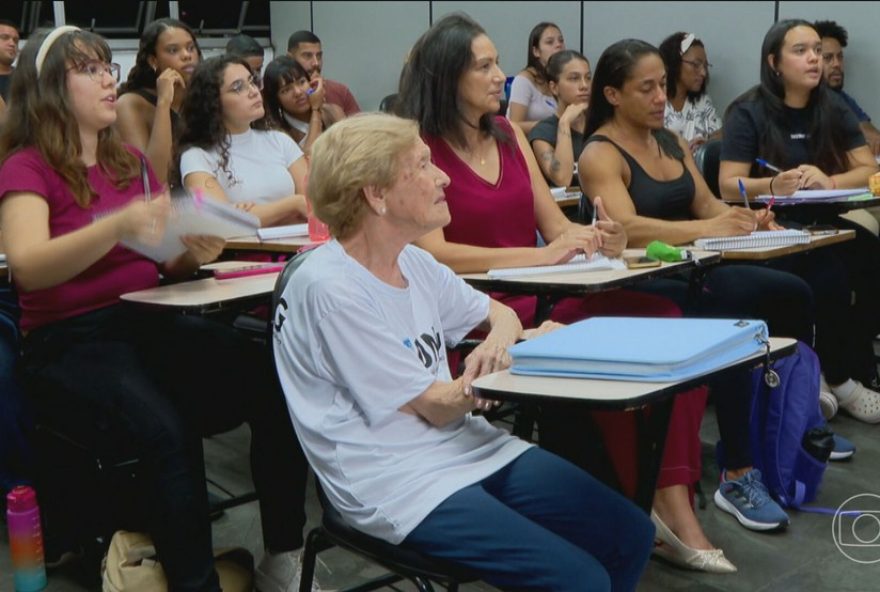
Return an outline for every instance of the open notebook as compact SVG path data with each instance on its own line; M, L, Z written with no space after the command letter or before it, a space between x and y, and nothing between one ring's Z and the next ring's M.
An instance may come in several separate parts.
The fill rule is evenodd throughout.
M260 240L266 240L308 236L308 223L302 223L300 224L286 225L261 228L257 229L257 234Z
M796 244L810 243L810 234L799 230L792 230L788 229L776 231L758 231L742 236L722 237L702 238L694 241L695 247L702 250L708 250L719 251L767 247L786 246Z
M875 197L867 187L862 187L853 189L836 189L828 190L824 189L810 190L799 190L789 196L777 196L774 198L766 194L758 195L754 200L760 203L769 203L773 198L773 203L777 206L782 206L802 204L811 202L818 203L833 203L868 200Z
M487 275L492 279L511 277L528 276L545 274L620 269L625 269L624 263L619 259L610 259L599 253L595 253L589 258L582 254L576 256L568 262L556 265L494 269L488 270Z
M172 198L172 211L166 223L164 235L158 245L132 240L121 241L123 245L158 262L167 261L185 252L187 248L180 239L183 235L206 235L220 237L226 239L239 236L255 235L260 223L258 218L252 214L240 210L231 205L208 198L182 196Z

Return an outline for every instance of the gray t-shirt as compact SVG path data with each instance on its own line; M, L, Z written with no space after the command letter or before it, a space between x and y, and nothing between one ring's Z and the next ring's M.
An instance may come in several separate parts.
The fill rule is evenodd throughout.
M538 87L528 78L523 75L517 75L512 82L508 104L507 116L510 117L510 103L516 103L526 106L527 110L525 121L539 121L556 113L557 103L555 97L542 94Z
M298 193L288 168L304 154L288 134L273 130L267 131L251 129L242 134L230 135L229 159L225 171L220 166L220 155L217 149L205 150L195 147L187 149L181 156L180 170L183 181L189 173L204 172L213 175L233 203L242 202L269 203Z
M438 429L419 417L398 410L437 381L451 381L444 345L456 343L488 316L489 297L474 290L422 249L408 245L397 259L408 286L402 290L380 280L348 255L335 239L314 251L282 292L286 318L275 335L274 348L280 379L300 442L331 503L354 528L396 544L401 542L430 512L452 494L498 471L531 446L471 414Z

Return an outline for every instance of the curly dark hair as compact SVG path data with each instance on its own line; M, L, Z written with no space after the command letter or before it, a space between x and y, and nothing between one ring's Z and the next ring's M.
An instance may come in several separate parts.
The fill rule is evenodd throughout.
M309 79L308 73L296 60L286 55L276 58L266 66L263 76L263 96L265 115L262 119L255 123L255 127L262 129L280 129L290 134L294 129L283 116L283 108L278 97L279 90L288 84L304 78Z
M192 39L201 62L202 54L195 33L186 23L172 18L163 18L152 22L145 28L140 40L135 64L129 72L126 82L120 86L118 94L120 95L139 89L156 89L157 73L149 64L149 57L156 55L156 48L160 35L167 30L177 28L185 30Z
M197 147L205 150L218 149L220 156L218 173L222 170L232 184L237 182L232 171L228 169L230 141L228 132L223 121L221 97L221 89L226 69L231 65L242 65L253 76L253 71L243 58L227 54L205 60L196 67L189 82L187 95L182 105L181 112L184 124L178 144L177 160L188 148Z
M835 21L827 20L822 21L817 21L812 25L819 35L820 38L832 38L836 39L842 48L846 48L848 43L848 34L845 28L840 25Z

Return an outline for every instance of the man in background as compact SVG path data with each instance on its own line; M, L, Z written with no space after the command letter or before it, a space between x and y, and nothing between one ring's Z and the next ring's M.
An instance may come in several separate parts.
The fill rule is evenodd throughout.
M846 30L834 21L816 21L814 26L820 37L822 46L823 76L829 87L840 95L858 118L861 130L865 136L868 145L876 156L880 153L880 131L871 123L871 119L852 96L843 91L845 75L844 58L843 49L848 45L848 34Z
M310 76L312 80L322 77L323 53L320 39L310 31L300 30L290 36L288 42L288 55L300 63ZM347 117L360 112L360 107L348 87L344 84L327 78L323 78L326 102L340 107Z
M17 56L19 40L19 32L15 24L8 20L0 19L0 122L1 124L9 98L9 94L11 75L14 69L13 64Z

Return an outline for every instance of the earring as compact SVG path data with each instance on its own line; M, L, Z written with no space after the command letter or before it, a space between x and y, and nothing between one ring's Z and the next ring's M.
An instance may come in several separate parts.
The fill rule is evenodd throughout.
M379 213L380 216L384 216L386 214L386 210L387 211L385 206L381 206L378 213Z

